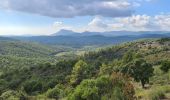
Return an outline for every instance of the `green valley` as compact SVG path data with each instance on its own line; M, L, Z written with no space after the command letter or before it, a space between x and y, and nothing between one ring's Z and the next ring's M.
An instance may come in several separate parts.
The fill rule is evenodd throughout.
M170 0L0 0L0 100L170 100L170 5Z
M124 43L112 46L95 49L93 49L97 47L88 46L83 48L78 49L64 46L47 45L36 43L17 41L1 41L0 46L1 53L0 58L0 98L7 100L15 99L18 100L54 100L52 99L61 100L136 100L151 100L170 99L170 88L169 84L170 80L170 38L163 38L161 39L147 39L139 40L132 42Z

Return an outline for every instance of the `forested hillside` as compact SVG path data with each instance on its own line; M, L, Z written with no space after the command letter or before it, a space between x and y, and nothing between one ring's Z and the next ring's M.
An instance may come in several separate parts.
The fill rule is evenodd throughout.
M34 42L27 42L16 40L9 38L4 37L0 37L0 69L6 69L10 70L10 68L14 68L29 67L38 63L44 63L48 62L52 63L60 59L69 59L76 58L78 54L79 55L83 54L86 51L90 51L96 49L94 48L98 48L98 46L87 46L80 48L72 48L68 46L56 45L52 45L42 44Z
M88 52L78 57L72 57L72 59L59 59L52 63L50 61L46 60L37 61L33 64L34 59L29 59L29 67L24 67L24 59L21 60L22 67L14 67L10 70L8 70L8 67L20 65L19 63L13 63L9 65L7 60L1 60L6 69L1 70L0 77L0 90L1 98L5 100L11 100L11 98L19 99L38 100L52 99L61 100L136 100L134 99L149 100L170 99L170 70L170 38L164 38L162 39L155 39L141 40L139 41L126 43L94 51ZM51 56L50 54L54 52L55 49L47 48L43 46L35 45L29 49L23 46L24 51L29 52L28 55L35 55L32 53L36 53L41 59ZM20 52L15 52L14 54L11 50L11 54L5 52L7 55L20 54ZM19 49L17 46L13 45L12 49L13 48ZM9 59L15 59L14 61L18 62L14 57ZM32 48L36 48L36 50L32 51ZM5 58L3 54L3 59Z
M2 37L1 39L0 37L0 69L3 70L10 70L15 68L28 67L35 65L38 63L53 62L55 62L59 57L55 55L57 55L63 52L67 52L72 50L72 48L61 46L51 46L37 43L31 42L25 42L8 38L6 38ZM61 57L59 58L61 59Z
M32 43L19 41L2 41L1 39L0 44L0 55L9 55L21 57L40 57L51 56L49 55L55 52L59 52L62 51L62 48L60 48L56 49L49 46L36 43Z

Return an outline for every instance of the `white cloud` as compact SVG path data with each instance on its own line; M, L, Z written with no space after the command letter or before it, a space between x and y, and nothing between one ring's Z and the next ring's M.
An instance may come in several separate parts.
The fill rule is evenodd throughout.
M111 31L119 29L123 27L123 24L121 23L113 23L113 21L111 20L109 21L105 19L105 18L100 16L96 16L95 18L94 16L94 19L90 21L87 25L79 28L73 27L72 28L73 31L81 32L85 31L98 32Z
M125 24L130 25L134 27L144 27L148 25L150 20L150 16L144 15L133 15L133 16L125 18L122 19L122 20Z
M3 9L13 10L31 13L33 13L45 16L56 17L66 17L85 16L93 16L97 15L109 17L119 17L130 16L133 12L133 8L134 4L132 2L128 2L128 0L0 0L0 8Z
M108 19L104 17L98 16L94 17L88 24L81 27L78 27L65 24L66 23L55 21L57 22L51 23L51 25L40 27L22 26L24 27L18 26L20 27L14 26L9 27L5 26L0 26L0 35L7 35L5 34L11 35L15 34L16 35L23 35L23 33L33 35L48 35L56 32L62 29L65 29L74 31L78 32L89 31L97 32L112 31L119 31L123 30L132 31L170 31L170 15L168 14L164 14L160 15L151 16L145 15L133 15L129 17L110 18Z
M53 29L54 27L56 31L58 31L62 29L71 30L72 28L72 26L67 25L62 22L57 21L53 23Z
M98 16L94 18L88 25L90 27L94 27L105 28L109 26L104 22L103 21L101 17Z
M107 31L116 31L120 30L135 31L170 31L170 15L158 15L154 16L142 15L133 15L133 16L122 18L114 18L108 21L108 20L102 17L98 17L98 16L93 19L88 25L81 28L78 31L94 31L98 32ZM78 30L76 28L73 28L74 31L76 31Z
M151 28L151 17L146 15L133 15L133 16L122 18L114 18L109 20L109 21L102 17L98 17L98 16L96 17L90 22L89 23L87 26L87 27L81 29L83 29L87 31L108 31L123 30L135 31L139 31L150 30L149 28Z
M157 15L154 17L155 23L155 24L159 26L162 30L166 30L170 31L170 15Z
M56 21L56 23L55 21L53 25L59 27L57 26L62 26L63 24L63 22Z
M124 28L128 30L128 29L134 31L132 30L139 31L143 31L141 30L146 31L170 31L169 26L170 28L170 15L162 14L164 15L147 16L149 15L132 15L134 16L119 19L118 23L120 23L124 24Z

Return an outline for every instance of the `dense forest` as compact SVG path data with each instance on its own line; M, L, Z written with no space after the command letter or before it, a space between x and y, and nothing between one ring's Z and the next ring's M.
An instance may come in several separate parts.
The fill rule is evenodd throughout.
M75 50L75 48L65 47L53 45L47 45L36 43L25 42L13 40L4 40L0 42L0 99L5 100L137 100L170 100L170 38L163 38L161 39L148 39L135 41L107 47L103 47L102 49L86 48Z

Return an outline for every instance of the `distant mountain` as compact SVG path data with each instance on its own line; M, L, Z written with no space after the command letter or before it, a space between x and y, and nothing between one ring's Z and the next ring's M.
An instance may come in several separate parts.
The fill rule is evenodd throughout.
M58 32L51 35L52 36L91 36L95 35L110 36L108 37L113 36L119 36L132 35L136 35L151 34L161 34L170 33L170 32L164 31L137 31L139 32L131 31L116 31L102 32L92 32L86 31L81 33L72 31L70 30L65 30L63 29Z
M27 41L32 41L41 43L45 44L56 45L61 45L65 46L78 47L94 45L100 45L98 46L118 44L123 42L127 42L139 39L150 38L157 38L170 37L170 33L164 34L159 34L155 33L157 34L150 33L144 34L145 33L138 35L132 35L116 36L109 36L97 35L93 35L97 33L86 33L89 35L81 34L83 33L75 35L56 36L40 36L24 37L15 37L15 39L17 39Z
M68 36L77 34L77 33L70 30L65 30L63 29L58 32L51 35L53 36Z
M6 37L0 37L0 41L15 41L17 40L12 38Z

